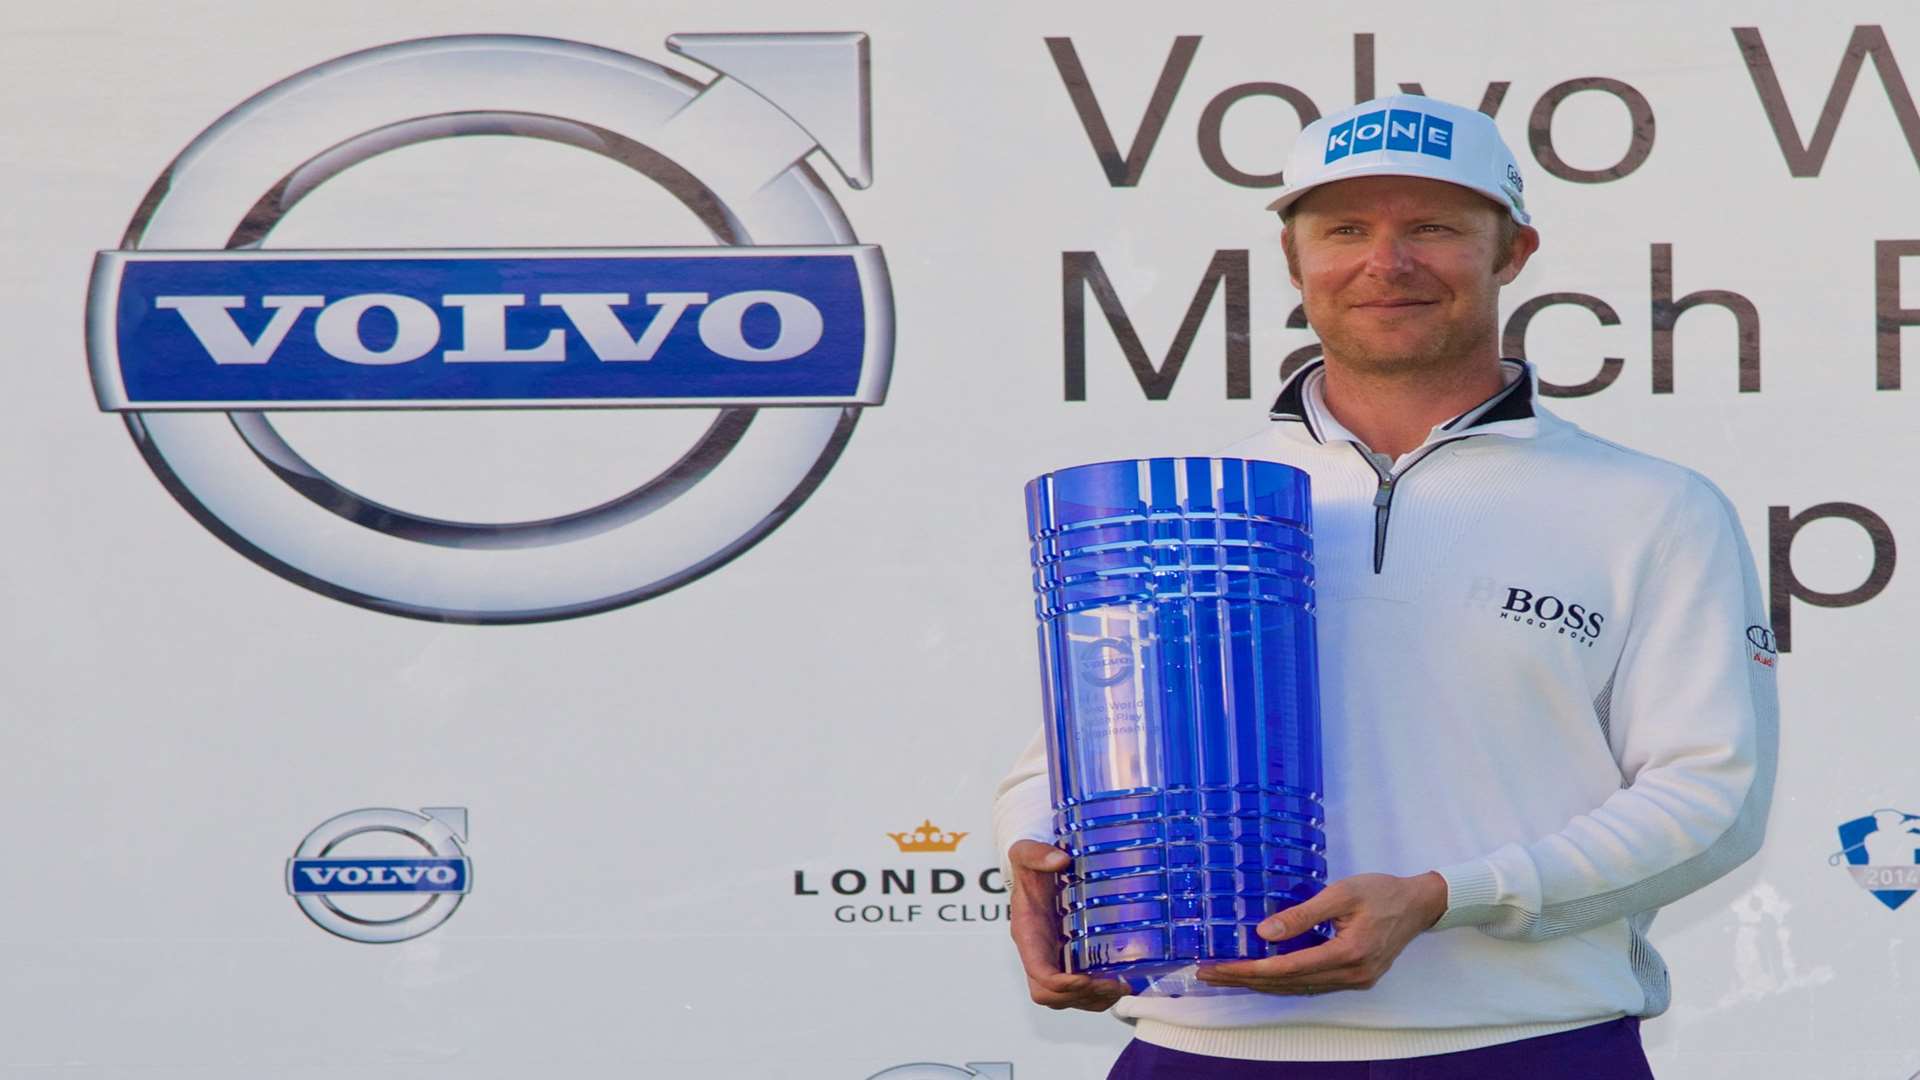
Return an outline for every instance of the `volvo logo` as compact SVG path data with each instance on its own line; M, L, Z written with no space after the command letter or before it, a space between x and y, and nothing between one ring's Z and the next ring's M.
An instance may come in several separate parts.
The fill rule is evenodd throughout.
M316 592L378 611L440 621L513 624L589 615L655 596L722 566L780 526L826 477L863 409L885 400L893 345L891 292L881 249L861 243L807 159L819 150L856 189L870 183L867 40L864 34L700 34L669 37L667 48L720 73L706 83L641 58L578 43L522 36L461 36L410 41L351 54L302 72L248 99L196 138L165 171L136 212L120 248L98 255L89 299L88 358L100 408L121 414L142 455L169 492L211 532L261 566ZM302 201L354 166L404 147L473 135L554 143L611 159L638 183L665 190L701 223L713 246L529 249L269 249L275 226ZM714 409L712 422L661 472L631 476L622 494L564 512L517 520L463 520L389 503L317 466L285 415L302 410L634 409ZM557 458L541 468L622 471L621 461Z
M300 908L316 925L340 937L363 943L393 943L418 937L440 926L452 915L471 886L471 867L462 847L467 833L467 810L455 807L438 807L415 812L381 808L355 810L330 819L307 834L286 866L286 887Z
M1092 685L1102 687L1113 686L1130 678L1134 669L1132 648L1128 642L1114 638L1103 638L1088 643L1083 647L1078 664L1082 677Z

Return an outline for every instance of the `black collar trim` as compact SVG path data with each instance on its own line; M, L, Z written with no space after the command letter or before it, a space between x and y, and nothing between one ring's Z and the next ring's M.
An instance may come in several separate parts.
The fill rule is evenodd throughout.
M1270 410L1270 420L1292 420L1304 423L1316 442L1325 442L1313 423L1304 398L1304 386L1309 375L1324 365L1324 360L1316 360L1295 373L1285 384Z
M1464 428L1469 429L1503 421L1529 419L1535 416L1532 398L1532 372L1529 364L1523 360L1516 360L1522 367L1520 375L1514 382L1489 399L1493 404ZM1443 430L1452 429L1457 419L1444 426Z
M1504 421L1530 419L1536 415L1533 403L1531 364L1524 360L1505 358L1520 364L1522 369L1518 378L1475 408L1487 407L1473 421L1465 425L1466 430ZM1324 443L1324 439L1315 426L1305 400L1304 387L1309 376L1317 369L1324 366L1325 360L1316 360L1300 370L1286 383L1270 409L1270 419L1299 421L1305 424L1316 442ZM1452 430L1460 421L1460 416L1442 426L1442 430ZM1468 409L1462 418L1475 410Z

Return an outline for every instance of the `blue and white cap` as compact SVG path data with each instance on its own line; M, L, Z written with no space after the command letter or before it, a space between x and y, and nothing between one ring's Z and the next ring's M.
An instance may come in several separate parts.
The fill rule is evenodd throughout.
M1298 136L1283 171L1288 185L1267 208L1278 212L1315 187L1340 180L1366 176L1408 176L1428 178L1468 187L1501 205L1522 225L1531 222L1522 195L1524 185L1515 156L1501 138L1493 121L1480 112L1422 95L1401 94L1374 99L1311 122Z

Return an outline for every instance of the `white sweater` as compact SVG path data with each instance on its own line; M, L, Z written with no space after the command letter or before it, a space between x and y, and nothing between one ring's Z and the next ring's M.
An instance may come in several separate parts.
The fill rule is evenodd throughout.
M1289 463L1311 474L1329 881L1360 872L1444 876L1449 908L1434 928L1413 940L1372 990L1297 996L1128 997L1113 1009L1143 1040L1191 1052L1257 1060L1356 1060L1419 1056L1480 1047L1668 1008L1668 971L1645 936L1658 908L1711 882L1751 856L1761 844L1776 769L1777 707L1769 620L1743 530L1727 499L1700 474L1595 437L1540 407L1531 366L1505 360L1508 387L1391 464L1370 455L1323 407L1318 363L1288 380L1267 429L1224 453ZM1037 737L1001 785L994 812L1000 854L1022 837L1052 842L1045 750Z

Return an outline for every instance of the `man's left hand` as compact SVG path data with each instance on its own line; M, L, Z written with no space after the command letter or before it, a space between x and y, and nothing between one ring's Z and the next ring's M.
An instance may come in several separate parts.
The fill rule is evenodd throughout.
M1245 988L1274 994L1314 994L1338 990L1372 989L1409 942L1436 922L1447 909L1447 885L1439 874L1431 872L1412 877L1370 873L1351 876L1330 884L1314 898L1266 918L1256 929L1262 938L1278 942L1303 934L1316 924L1331 921L1337 936L1327 943L1287 954L1255 960L1201 965L1197 976L1208 985Z

